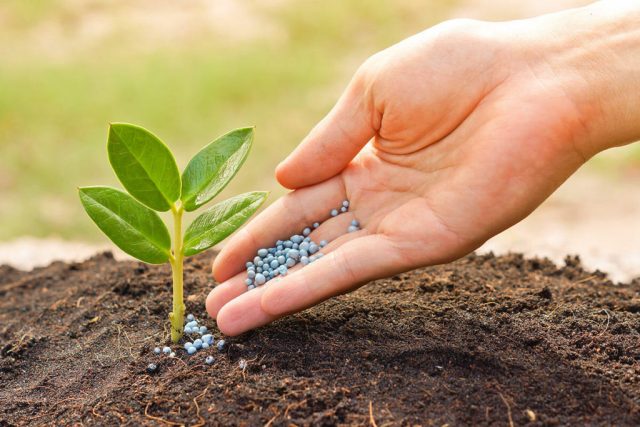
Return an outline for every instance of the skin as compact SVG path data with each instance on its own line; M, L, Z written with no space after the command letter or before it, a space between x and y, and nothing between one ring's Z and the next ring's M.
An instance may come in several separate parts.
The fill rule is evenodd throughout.
M419 267L448 262L464 256L495 235L525 218L589 158L607 148L640 139L640 108L633 108L640 96L640 5L633 1L606 2L527 20L496 23L462 20L448 21L407 39L371 57L360 68L333 109L277 168L277 181L293 191L275 202L232 238L214 261L213 274L220 283L209 295L205 306L224 334L237 335L356 288L369 281ZM260 249L321 219L322 225L311 234L314 241L329 240L324 257L302 269L297 267L287 276L246 293L244 265ZM332 219L328 213L346 198L352 203L349 212ZM353 218L360 220L362 231L344 233Z

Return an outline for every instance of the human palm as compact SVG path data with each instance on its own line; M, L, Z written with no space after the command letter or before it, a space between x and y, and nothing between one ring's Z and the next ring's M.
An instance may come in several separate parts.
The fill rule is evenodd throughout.
M368 281L414 268L450 261L467 254L494 235L524 218L585 161L585 155L571 142L580 137L581 123L572 101L547 68L521 58L510 58L509 67L499 67L495 62L512 52L488 26L495 25L459 21L440 26L411 38L371 58L358 72L336 106L276 171L280 183L295 190L278 200L232 238L214 262L213 274L221 283L207 298L207 308L225 334L234 335L354 289ZM267 247L317 221L325 221L312 233L313 241L329 240L323 257L303 269L293 269L289 275L246 293L244 263L253 257L258 248ZM351 203L349 212L330 219L329 211L347 198ZM345 232L351 220L358 219L363 229L352 233Z

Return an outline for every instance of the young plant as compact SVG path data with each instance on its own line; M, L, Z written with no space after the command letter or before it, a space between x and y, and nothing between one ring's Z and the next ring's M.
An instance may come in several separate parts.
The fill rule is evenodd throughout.
M239 195L223 201L206 210L190 224L182 236L182 213L194 211L209 202L230 182L246 159L253 140L254 128L240 128L223 135L205 147L192 158L181 175L171 151L159 138L143 128L131 124L115 123L110 126L107 146L110 163L121 183L130 194L108 186L79 187L80 199L87 213L102 231L123 251L144 262L152 264L170 263L173 277L173 306L170 315L172 341L177 342L183 334L185 308L183 300L183 258L202 252L220 242L243 224L261 205L267 197L267 192L252 192ZM157 212L171 211L174 225L173 244L167 228Z

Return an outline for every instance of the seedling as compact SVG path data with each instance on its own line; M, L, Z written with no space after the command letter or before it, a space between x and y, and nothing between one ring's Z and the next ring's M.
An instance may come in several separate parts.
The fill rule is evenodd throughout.
M183 334L185 307L183 300L183 259L207 249L222 241L239 227L260 207L267 197L267 192L252 192L239 195L216 204L197 217L182 234L182 213L194 211L209 202L230 182L244 162L252 144L254 132L253 127L236 129L220 137L199 151L190 161L181 176L171 151L160 139L145 129L131 124L115 123L110 126L107 147L110 164L128 193L111 187L97 186L79 188L80 199L87 213L97 225L117 246L130 255L149 264L170 263L173 277L173 303L170 315L172 341L177 342ZM172 212L174 230L173 239L157 212Z

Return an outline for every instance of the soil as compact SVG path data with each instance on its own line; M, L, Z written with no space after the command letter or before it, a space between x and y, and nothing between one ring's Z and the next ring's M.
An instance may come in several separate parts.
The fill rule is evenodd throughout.
M561 268L544 259L526 259L520 255L472 255L451 264L426 268L372 283L355 292L244 335L226 340L230 345L222 354L212 349L189 356L180 347L176 358L154 355L151 349L168 341L167 314L171 299L169 266L149 266L135 262L116 262L108 252L81 263L57 263L28 272L0 266L0 426L15 425L326 425L640 425L640 280L614 285L603 273L585 271L576 257L569 257ZM210 275L210 254L187 260L185 282L188 312L204 317L203 301L213 282ZM207 351L217 357L213 366L203 363ZM158 363L157 373L146 373L148 363ZM248 361L246 369L238 367L241 359ZM221 335L209 321L215 336Z

